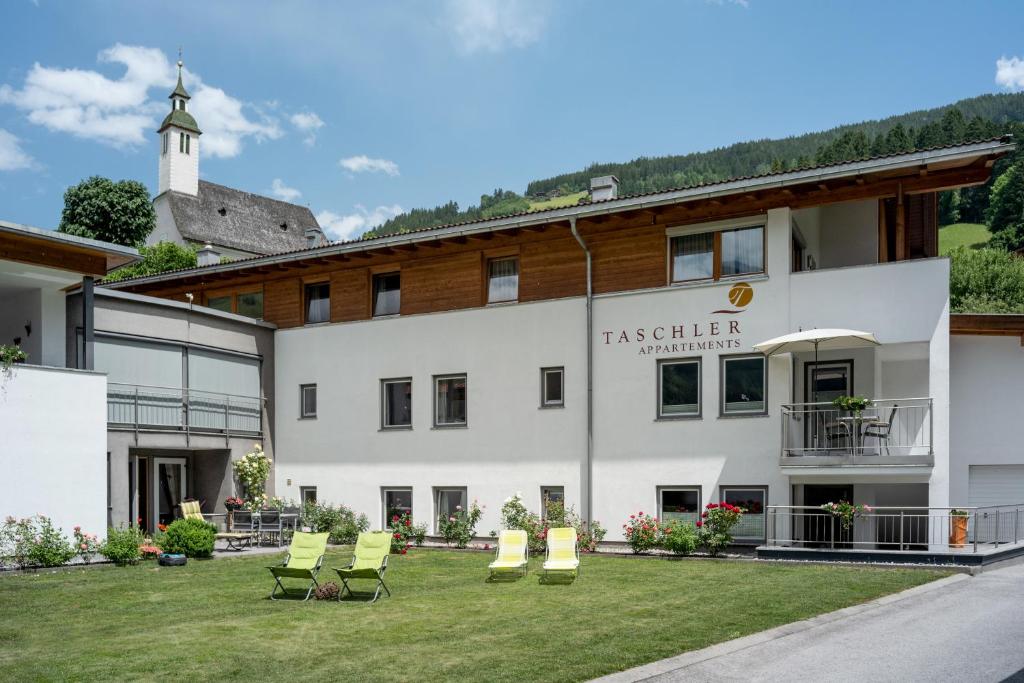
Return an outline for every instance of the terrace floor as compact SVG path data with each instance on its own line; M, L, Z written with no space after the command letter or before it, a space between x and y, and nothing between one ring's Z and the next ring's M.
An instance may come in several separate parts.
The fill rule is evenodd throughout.
M358 602L271 602L267 598L273 582L265 567L282 554L241 554L230 558L191 562L184 568L162 568L151 562L133 567L96 567L0 577L0 680L74 679L79 680L178 679L317 680L585 680L873 599L947 575L932 570L700 560L645 559L584 555L581 576L573 585L540 585L535 558L527 578L511 583L485 583L490 553L415 549L405 556L392 556L387 579L393 595L369 606ZM352 556L347 548L330 548L324 567L341 566ZM325 582L334 576L329 569L320 574Z

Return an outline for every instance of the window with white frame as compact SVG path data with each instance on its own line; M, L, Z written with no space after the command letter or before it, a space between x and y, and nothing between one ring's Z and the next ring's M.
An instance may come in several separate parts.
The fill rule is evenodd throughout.
M658 361L658 418L701 417L701 388L700 384L701 364L699 357L686 359L668 359Z
M466 509L467 501L467 488L442 488L440 487L435 489L435 530L439 527L442 520L449 519L453 517L459 512Z
M467 425L467 375L462 375L435 376L435 404L434 427L454 427Z
M541 486L541 518L546 520L548 508L550 504L561 504L564 510L565 497L563 486Z
M386 487L382 489L382 504L384 514L381 528L385 529L395 522L396 518L401 519L405 514L412 518L412 505L413 491L411 487Z
M541 407L564 407L564 368L560 367L541 368Z
M671 282L682 282L719 279L725 277L764 273L764 225L699 232L690 232L670 237L671 271Z
M721 357L720 410L722 415L763 415L767 413L766 389L766 365L764 355L727 356Z
M317 488L314 486L300 486L300 500L303 505L312 503L314 505L317 501Z
M488 260L488 303L494 303L516 301L518 297L519 269L517 257L506 257L504 258L496 258Z
M381 429L407 428L411 427L412 382L411 378L381 380Z
M396 315L400 313L401 305L401 276L399 272L377 274L373 276L373 316Z
M762 486L746 487L721 486L721 501L741 508L745 511L740 520L733 528L731 533L736 541L742 543L760 543L766 539L766 522L767 488Z
M700 487L659 487L658 492L659 511L658 518L664 522L678 521L695 523L700 520L701 510Z
M301 418L306 419L315 418L317 415L317 384L304 384L300 386L300 414Z

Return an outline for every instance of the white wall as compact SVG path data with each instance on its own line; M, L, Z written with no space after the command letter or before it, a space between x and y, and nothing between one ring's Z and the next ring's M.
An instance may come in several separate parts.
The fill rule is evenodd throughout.
M874 264L878 259L878 207L876 200L860 201L826 205L820 208L820 257L818 261L818 268L833 268L853 265Z
M968 474L970 465L991 465L1024 464L1024 441L1016 437L1015 427L1019 425L1024 414L1024 401L1021 397L1021 389L1024 385L1024 350L1018 337L956 335L950 338L950 385L951 393L950 420L950 505L968 505ZM1024 491L1020 491L1019 499L1024 502Z
M151 246L163 241L184 244L184 241L179 232L169 205L167 197L157 196L153 203L156 216L156 228L147 236L146 244ZM163 167L161 163L161 173L163 173Z
M159 170L159 177L158 194L167 191L174 191L196 196L198 189L199 134L171 127L166 132L170 133L167 154L162 154L162 132L158 138ZM179 134L191 135L189 154L180 151Z
M64 367L65 361L65 295L63 291L40 288L13 292L0 298L0 343L11 344L14 337L22 337L21 348L30 355L27 362L31 364ZM26 334L25 323L31 323L31 334Z
M0 451L0 514L24 517L39 513L48 516L70 537L73 527L78 524L86 531L105 536L107 515L106 454L106 377L102 374L79 371L23 366L14 368L9 378L0 374L0 434L4 435L4 447Z

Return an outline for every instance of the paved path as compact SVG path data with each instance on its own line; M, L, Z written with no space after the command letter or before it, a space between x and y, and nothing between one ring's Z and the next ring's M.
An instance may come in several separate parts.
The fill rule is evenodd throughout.
M1024 573L1024 563L986 572L976 576L958 575L879 600L657 662L601 679L609 682L642 681L783 681L790 683L802 681L911 682L917 681L998 682L1011 678L1024 681Z

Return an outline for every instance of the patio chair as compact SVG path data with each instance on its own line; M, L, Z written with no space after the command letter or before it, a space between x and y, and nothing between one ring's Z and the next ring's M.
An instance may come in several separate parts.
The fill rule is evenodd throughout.
M335 569L343 585L338 597L340 602L347 590L350 596L355 596L348 582L355 579L377 580L377 583L373 597L368 603L373 603L378 599L381 589L390 597L390 592L382 579L387 568L392 536L387 530L379 532L360 532L355 546L353 559L348 567L340 569Z
M215 540L223 540L226 544L225 550L241 551L245 548L250 547L257 534L259 526L258 517L248 510L236 510L231 513L232 523L228 531L216 533Z
M488 565L489 571L489 580L503 574L517 575L521 572L522 576L526 576L528 569L528 543L526 530L502 530L499 534L495 560Z
M270 600L276 600L279 588L282 596L287 596L289 592L282 582L282 578L309 580L309 585L303 600L308 600L313 590L318 587L317 576L320 570L326 549L329 533L310 533L298 532L293 535L291 544L283 563L279 566L268 567L274 577L276 582L270 596Z
M186 500L179 503L179 508L183 519L197 519L201 521L207 521L205 516L201 510L201 503L197 500Z
M878 439L880 449L883 448L887 456L889 453L889 439L896 414L899 406L894 404L886 421L878 420L867 422L862 435L862 439L873 438Z
M547 537L546 557L542 567L542 580L551 575L564 575L574 579L578 576L580 563L577 546L577 534L574 528L552 528L548 530Z
M282 546L285 527L282 522L282 515L280 511L276 510L262 510L259 515L259 537L269 539L272 543L275 538L279 548Z

